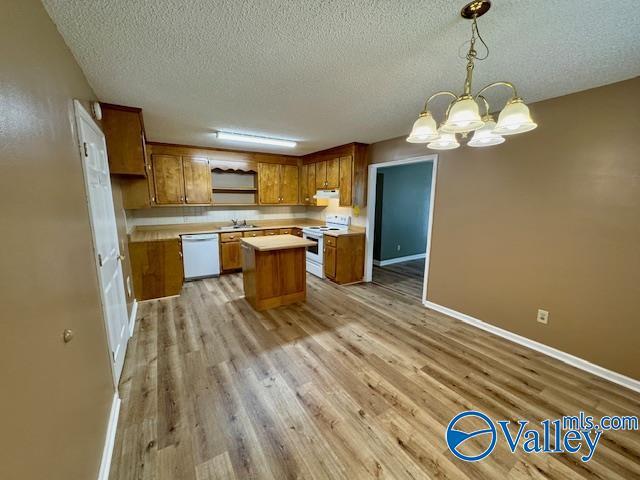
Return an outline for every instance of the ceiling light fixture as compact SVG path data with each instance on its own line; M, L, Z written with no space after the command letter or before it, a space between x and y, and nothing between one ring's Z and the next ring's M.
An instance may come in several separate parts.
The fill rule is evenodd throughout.
M535 129L537 125L531 118L528 107L518 95L515 87L511 82L501 81L492 83L479 90L477 94L472 95L472 81L475 60L485 60L489 54L488 47L480 35L476 20L490 9L492 3L488 0L478 0L465 5L461 11L461 16L472 21L470 46L467 55L466 77L462 94L458 95L450 91L441 91L432 95L426 100L424 108L414 125L407 141L411 143L427 143L428 148L439 150L456 148L460 145L455 135L460 133L464 139L471 132L475 132L468 145L474 147L482 147L500 144L506 140L502 136L526 132ZM491 116L488 102L482 94L491 88L499 86L508 87L512 90L512 95L499 115L497 124ZM445 114L445 120L439 128L428 107L431 100L442 95L452 97ZM487 50L486 56L479 58L474 44L478 38ZM478 99L484 104L484 116L481 117Z
M295 141L255 136L221 131L216 133L217 139L224 140L247 143L277 146L292 148L296 147L297 143Z

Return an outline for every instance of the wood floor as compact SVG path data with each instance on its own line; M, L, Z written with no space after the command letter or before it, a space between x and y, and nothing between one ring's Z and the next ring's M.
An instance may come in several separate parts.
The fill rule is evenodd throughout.
M110 480L155 479L415 479L509 479L576 478L621 479L640 478L640 432L605 432L591 462L583 463L573 454L510 454L503 439L488 458L471 464L456 459L447 449L444 439L445 427L455 414L473 407L496 419L536 421L584 411L598 417L606 414L637 415L640 410L640 396L542 355L422 307L414 298L370 283L343 287L309 276L308 303L255 313L243 298L240 274L186 284L180 297L140 304L135 336L129 347L121 388L122 404Z
M381 286L398 292L406 294L418 299L422 299L423 293L423 285L425 266L425 259L419 259L380 267L374 265L373 270L372 281Z

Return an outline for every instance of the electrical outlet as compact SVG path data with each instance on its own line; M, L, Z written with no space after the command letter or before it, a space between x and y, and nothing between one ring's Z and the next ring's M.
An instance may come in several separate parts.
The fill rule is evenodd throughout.
M537 315L537 321L540 323L544 324L548 324L549 312L545 310L539 309Z
M397 248L398 253L401 249L401 247L398 243Z

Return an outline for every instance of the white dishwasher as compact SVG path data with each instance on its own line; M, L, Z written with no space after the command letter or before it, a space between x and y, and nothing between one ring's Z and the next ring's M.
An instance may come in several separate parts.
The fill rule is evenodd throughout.
M181 236L182 242L184 273L185 280L190 280L220 275L219 238L218 234L191 234Z

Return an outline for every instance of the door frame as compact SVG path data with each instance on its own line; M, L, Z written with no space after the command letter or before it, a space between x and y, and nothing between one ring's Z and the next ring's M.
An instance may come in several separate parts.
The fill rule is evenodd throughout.
M437 176L438 158L438 154L431 154L372 164L368 167L367 221L366 232L365 265L365 282L372 282L373 262L373 250L375 227L375 215L377 172L379 168L383 168L425 162L433 162L431 187L430 198L430 205L428 221L428 230L426 246L425 266L422 301L426 301L427 293L432 237L432 232L435 204L435 199Z
M106 311L106 307L102 293L100 274L100 266L98 262L98 253L96 249L94 221L89 203L88 182L87 172L86 172L79 120L82 119L88 122L104 136L103 131L79 100L74 99L74 123L76 138L78 145L79 156L82 167L85 192L85 200L87 207L91 232L91 242L94 255L94 265L100 292L100 300L103 319L103 325L105 329L107 354L113 381L117 392L119 380L118 372L116 371L113 357L111 353L113 350L109 331L108 318ZM127 322L127 329L129 332L129 322ZM123 287L126 293L126 284ZM126 346L123 355L126 355Z

